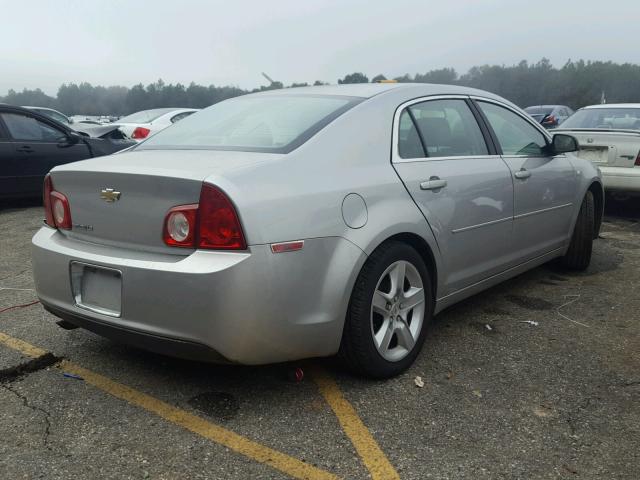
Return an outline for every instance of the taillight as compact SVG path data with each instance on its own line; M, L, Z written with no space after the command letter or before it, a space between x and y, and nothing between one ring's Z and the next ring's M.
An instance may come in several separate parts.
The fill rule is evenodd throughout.
M134 139L142 139L146 138L149 134L150 133L150 129L143 127L136 127L133 132L131 137Z
M45 178L43 192L43 203L45 211L46 223L53 228L72 229L70 206L67 197L63 194L54 190L52 180L49 174Z
M640 151L639 151L635 161L634 166L640 166Z
M199 221L199 236L198 247L212 249L245 249L246 245L239 219L234 207L231 202L223 192L211 185L207 184L203 184L200 196Z
M45 212L45 223L51 227L55 228L55 222L53 216L53 212L51 208L51 201L50 196L53 189L52 182L50 174L47 174L44 180L43 191L43 204Z
M552 124L556 122L557 121L555 116L553 115L548 115L543 121L543 123L547 124Z
M246 249L246 243L237 213L232 203L224 193L213 185L203 184L198 204L176 206L169 210L165 218L163 232L163 239L166 245L172 246L207 249L238 250Z
M173 207L168 213L165 219L163 235L164 243L171 246L188 247L194 248L195 244L197 222L198 204Z

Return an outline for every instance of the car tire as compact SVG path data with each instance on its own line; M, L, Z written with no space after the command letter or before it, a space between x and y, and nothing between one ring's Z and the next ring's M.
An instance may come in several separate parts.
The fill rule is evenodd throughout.
M572 270L583 271L589 266L592 254L593 239L595 226L595 205L592 191L587 191L582 203L574 229L569 247L566 254L561 258L561 264L566 268Z
M356 281L349 304L339 354L343 362L354 373L372 378L387 378L400 374L412 364L421 350L433 312L433 297L430 278L426 265L416 250L407 244L391 240L377 248L366 261ZM422 289L422 303L418 303Z

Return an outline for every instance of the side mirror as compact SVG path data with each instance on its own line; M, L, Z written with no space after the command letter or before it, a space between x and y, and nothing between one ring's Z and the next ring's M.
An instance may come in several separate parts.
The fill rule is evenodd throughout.
M563 134L554 134L552 142L552 146L553 154L559 154L576 151L580 148L578 142L574 136Z
M61 138L58 143L58 147L63 148L72 146L78 144L82 139L81 135L76 132L70 132L64 136L66 137Z

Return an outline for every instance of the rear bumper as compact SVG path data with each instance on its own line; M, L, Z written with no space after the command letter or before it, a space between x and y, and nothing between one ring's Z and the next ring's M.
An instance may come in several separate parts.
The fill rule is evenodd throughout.
M603 166L599 167L602 173L602 177L605 190L612 190L632 192L640 192L640 167L607 167Z
M146 253L97 245L70 239L56 230L43 226L33 238L32 257L36 291L43 304L55 315L102 335L158 352L180 357L253 364L269 363L334 354L338 350L349 297L355 278L366 258L360 249L345 239L333 237L306 240L302 251L279 254L272 254L268 245L251 246L247 252L236 253L207 251L196 251L186 256ZM82 262L121 271L121 317L115 317L88 310L77 305L72 293L70 269L71 262Z

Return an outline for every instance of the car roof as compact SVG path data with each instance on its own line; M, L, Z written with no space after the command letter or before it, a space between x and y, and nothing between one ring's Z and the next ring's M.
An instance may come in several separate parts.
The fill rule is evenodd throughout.
M525 107L525 109L530 108L550 108L552 109L560 107L567 108L568 108L566 105L552 104L548 105L532 105Z
M588 109L611 108L640 108L640 103L620 103L618 104L604 104L592 105L583 107L584 109Z
M362 83L358 84L324 85L317 86L286 88L252 93L244 96L265 95L319 95L369 98L389 92L404 92L408 98L425 96L444 95L475 95L487 98L491 98L505 102L503 98L488 92L472 88L453 85L420 83Z

